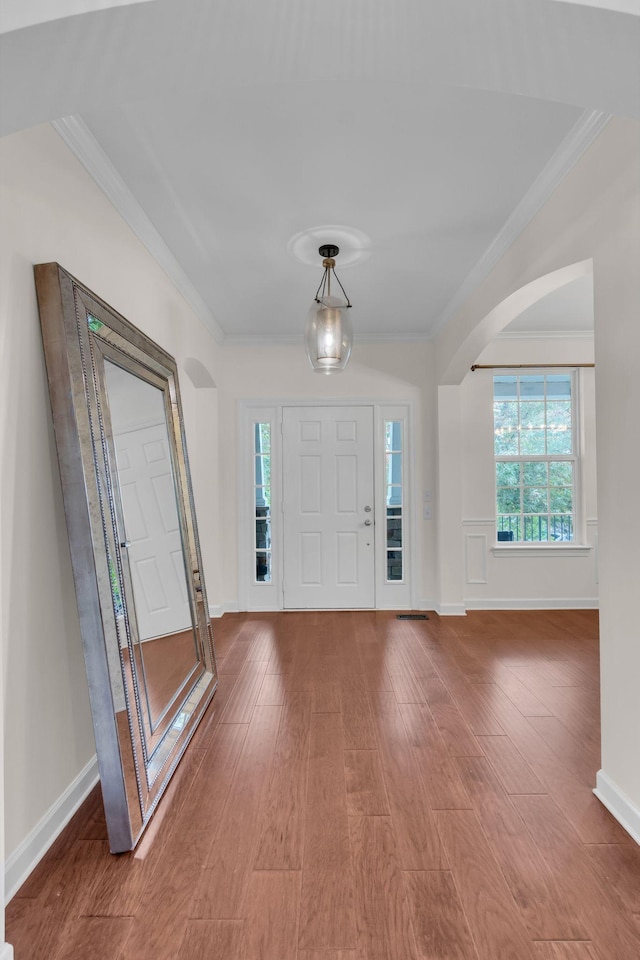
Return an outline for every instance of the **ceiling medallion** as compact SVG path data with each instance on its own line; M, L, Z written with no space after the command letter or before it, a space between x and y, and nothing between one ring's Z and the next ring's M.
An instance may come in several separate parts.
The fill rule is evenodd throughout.
M317 266L318 248L324 245L337 245L340 250L340 260L341 270L366 260L371 254L371 240L365 233L354 228L341 225L321 225L309 228L294 235L287 243L287 252L296 260L306 265Z

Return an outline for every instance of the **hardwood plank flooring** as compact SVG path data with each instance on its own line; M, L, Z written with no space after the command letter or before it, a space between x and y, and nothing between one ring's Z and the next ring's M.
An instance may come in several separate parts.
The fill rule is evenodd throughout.
M272 764L282 708L275 706L256 706L221 816L211 823L214 840L205 866L191 891L193 901L190 906L190 917L205 919L241 919L245 891L253 867L258 839L258 829L265 788Z
M349 821L352 859L354 863L358 939L361 955L370 960L417 960L418 956L409 910L409 906L403 887L397 848L392 822L389 817L352 817Z
M304 862L300 917L299 946L308 949L352 949L356 945L354 899L353 868L349 843L344 757L345 749L341 715L332 713L312 715L305 831Z
M405 887L419 960L477 960L477 954L451 871L414 871L403 873Z
M244 933L244 921L232 920L189 920L187 924L185 934L176 960L211 960L215 958L237 957L244 956L241 952Z
M347 797L347 811L350 816L388 816L390 812L378 752L374 750L362 750L354 751L346 750L344 755Z
M509 887L474 811L438 811L435 816L457 886L462 904L480 960L534 960L533 944L528 936Z
M466 617L399 622L391 611L231 614L212 624L221 669L219 689L142 840L131 854L109 855L99 788L95 789L6 908L6 940L14 945L16 960L361 960L636 960L640 953L640 849L591 793L599 763L597 614L589 611L472 612Z
M311 723L311 695L303 693L287 694L283 708L271 773L271 777L262 815L262 829L258 852L254 865L254 870L302 870L304 827L304 810L307 782L307 769Z

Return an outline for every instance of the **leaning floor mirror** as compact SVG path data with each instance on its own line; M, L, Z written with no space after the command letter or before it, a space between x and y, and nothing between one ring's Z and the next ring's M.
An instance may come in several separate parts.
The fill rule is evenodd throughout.
M217 673L194 508L176 366L173 358L54 262L35 266L35 277L58 456L110 848L114 853L132 850L149 820L217 687Z

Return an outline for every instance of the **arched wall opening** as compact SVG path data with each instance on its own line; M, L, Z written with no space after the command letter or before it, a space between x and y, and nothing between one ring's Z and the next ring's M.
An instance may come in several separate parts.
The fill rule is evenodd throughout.
M526 282L501 300L485 314L482 318L464 337L439 378L439 383L452 385L461 382L486 347L518 316L541 299L581 277L593 273L593 258L586 258L554 269Z
M596 410L597 435L598 545L601 673L602 767L595 778L597 796L640 843L640 696L640 658L635 597L640 570L640 512L636 509L640 448L628 438L635 435L640 404L640 379L637 374L637 358L640 354L640 326L637 321L640 286L637 268L640 244L640 124L618 118L612 121L438 337L436 344L436 370L438 389L438 532L439 600L441 612L464 614L465 544L462 522L460 384L485 344L529 301L543 295L548 284L568 282L585 271L593 270Z

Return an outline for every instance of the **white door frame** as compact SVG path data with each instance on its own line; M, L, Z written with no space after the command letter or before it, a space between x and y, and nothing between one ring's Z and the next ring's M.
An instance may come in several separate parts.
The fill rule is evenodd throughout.
M287 399L263 399L239 401L237 526L238 534L238 606L241 611L283 611L282 492L281 478L282 464L282 412L284 407L329 406L372 406L374 413L374 474L376 527L375 532L375 609L416 609L417 597L416 556L417 552L414 531L419 529L415 491L415 429L414 403L411 399L394 402L379 399L345 398L303 400ZM398 583L385 581L386 561L384 483L384 424L385 420L401 420L404 425L404 515L403 542L405 579ZM270 583L256 583L255 578L255 558L253 552L254 497L253 426L256 422L270 423L271 429L271 507L272 579Z

